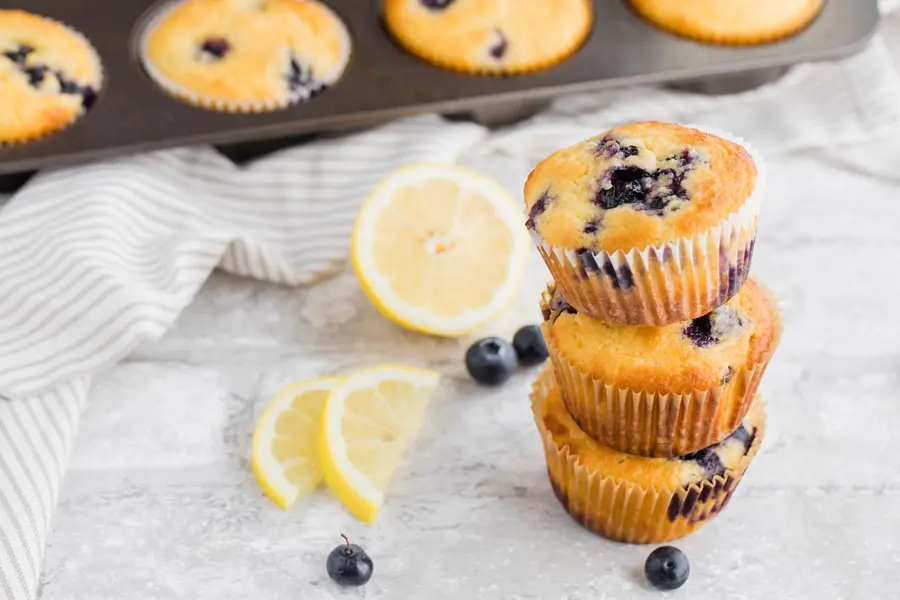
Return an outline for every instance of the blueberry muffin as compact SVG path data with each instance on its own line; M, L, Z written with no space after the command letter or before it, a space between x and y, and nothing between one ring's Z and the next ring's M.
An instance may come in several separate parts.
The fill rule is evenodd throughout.
M144 31L142 39L142 58L148 74L168 92L193 104L216 110L232 112L256 112L279 109L310 98L338 80L346 67L350 53L350 37L342 21L327 6L312 0L187 0L169 6L156 15Z
M821 11L825 0L629 0L637 12L654 25L681 36L704 42L737 45L749 45L769 42L788 37L797 33L811 23Z
M607 446L633 454L661 457L676 456L693 452L722 440L737 428L751 404L760 380L780 340L781 316L773 297L754 280L750 278L735 297L709 314L690 321L662 326L611 326L584 315L568 303L558 287L550 285L542 298L543 331L568 409L583 430Z
M534 417L543 442L551 485L566 511L577 521L590 530L610 539L633 543L658 543L682 537L696 530L724 509L762 442L765 426L765 415L762 401L757 398L747 416L727 439L692 454L674 458L650 458L627 454L602 445L580 429L567 410L551 370L545 369L534 386L531 397Z
M583 313L612 325L660 325L692 319L710 312L735 294L749 273L764 182L761 160L737 142L699 130L669 123L645 122L620 127L556 152L539 163L527 179L524 192L528 218L526 223L547 265L569 302Z
M592 5L590 0L518 0L514 2L503 0L383 0L384 20L393 37L410 53L436 66L467 73L497 75L530 72L555 65L574 53L588 36L592 23Z
M65 128L90 109L96 99L102 80L102 70L99 59L91 45L77 32L55 21L18 10L0 10L0 144L14 144L42 137Z

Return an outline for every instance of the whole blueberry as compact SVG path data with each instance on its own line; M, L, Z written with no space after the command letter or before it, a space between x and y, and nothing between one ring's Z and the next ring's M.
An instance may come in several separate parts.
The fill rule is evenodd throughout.
M361 547L351 544L346 536L342 535L345 543L333 549L327 559L326 567L329 577L341 586L363 586L371 579L373 572L373 561Z
M516 352L508 342L499 338L493 337L476 341L467 351L465 357L466 368L470 374L478 383L491 386L497 386L507 381L516 371L518 364Z
M672 590L680 588L688 579L690 572L689 562L685 554L677 548L669 546L664 546L656 549L649 555L645 563L645 576L652 585L658 589L665 590Z
M513 345L517 355L520 364L524 366L534 366L542 363L548 358L549 353L539 325L529 325L521 328L515 333L513 340Z

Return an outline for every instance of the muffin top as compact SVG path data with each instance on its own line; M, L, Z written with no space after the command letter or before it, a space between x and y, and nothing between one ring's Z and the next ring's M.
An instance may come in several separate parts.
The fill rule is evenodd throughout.
M497 74L529 71L552 65L574 52L588 35L592 24L592 6L590 0L518 0L514 3L503 0L384 0L383 8L386 25L398 42L411 52L431 63L450 69L473 73Z
M545 293L542 303L549 343L556 347L560 355L580 370L620 387L663 393L685 393L724 384L733 376L737 368L751 367L767 358L777 343L780 332L780 313L772 296L753 279L749 279L732 299L709 314L691 321L655 327L645 326L611 326L580 313L566 301L558 287L551 285Z
M592 438L579 427L565 406L559 387L555 384L544 394L535 394L532 408L542 434L551 436L555 445L575 456L578 462L590 472L596 472L619 481L627 481L643 487L660 490L664 488L673 489L713 479L739 467L742 460L750 451L756 438L765 427L765 414L762 402L757 397L740 427L730 436L721 442L694 453L677 458L659 458L645 457L623 453L601 444Z
M347 64L350 52L350 37L342 21L323 4L310 0L187 0L163 11L151 25L144 38L143 59L150 75L169 91L181 96L249 105L256 103L275 107L306 99L339 79Z
M527 179L524 196L528 217L527 224L544 242L565 248L612 252L661 244L709 230L742 208L756 188L757 168L751 155L738 144L698 130L670 123L642 122L616 128L552 154L538 164Z
M771 41L792 35L810 23L822 9L825 0L729 0L725 2L718 0L631 0L636 10L655 25L689 38L716 43L751 44Z
M94 50L82 36L58 22L18 10L0 10L0 142L16 142L38 137L63 128L92 106L100 88L102 77L100 62Z

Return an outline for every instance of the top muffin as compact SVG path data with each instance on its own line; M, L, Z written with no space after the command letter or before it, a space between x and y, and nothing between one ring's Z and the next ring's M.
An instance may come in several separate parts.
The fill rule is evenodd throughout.
M511 2L504 0L384 0L384 21L396 40L410 52L435 65L463 72L489 74L509 74L526 72L548 67L559 62L575 52L587 36L592 25L592 6L590 0L518 0Z
M143 39L142 57L149 74L167 91L193 103L220 110L246 112L275 109L306 99L337 81L345 69L350 53L350 37L342 21L323 4L310 0L187 0L167 8L152 22Z
M544 242L561 248L613 252L656 246L704 232L720 224L741 209L756 188L757 168L751 155L738 144L698 130L671 123L643 122L619 127L554 153L539 163L529 176L525 188L525 202L529 217L528 224Z
M91 46L80 34L55 21L18 10L0 10L0 143L14 143L38 138L67 126L90 108L96 99L102 81L102 70L99 59Z

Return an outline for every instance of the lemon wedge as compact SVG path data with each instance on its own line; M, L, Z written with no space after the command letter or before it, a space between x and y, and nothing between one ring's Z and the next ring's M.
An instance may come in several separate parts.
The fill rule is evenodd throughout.
M440 378L439 373L400 366L387 365L356 372L344 378L329 394L323 414L321 426L321 463L326 482L335 495L354 516L368 523L373 523L384 501L385 492L408 447L420 430L433 392Z
M416 164L397 170L378 185L363 205L356 220L352 243L352 263L364 291L379 311L394 322L411 329L431 334L452 337L469 333L485 325L509 305L521 280L530 243L524 224L524 214L497 182L469 170L450 165Z
M322 413L329 393L341 380L336 377L325 377L295 383L281 390L270 403L257 422L253 436L251 466L258 482L265 494L280 507L286 510L301 496L313 490L321 482L323 475L319 463L319 447L318 440Z

